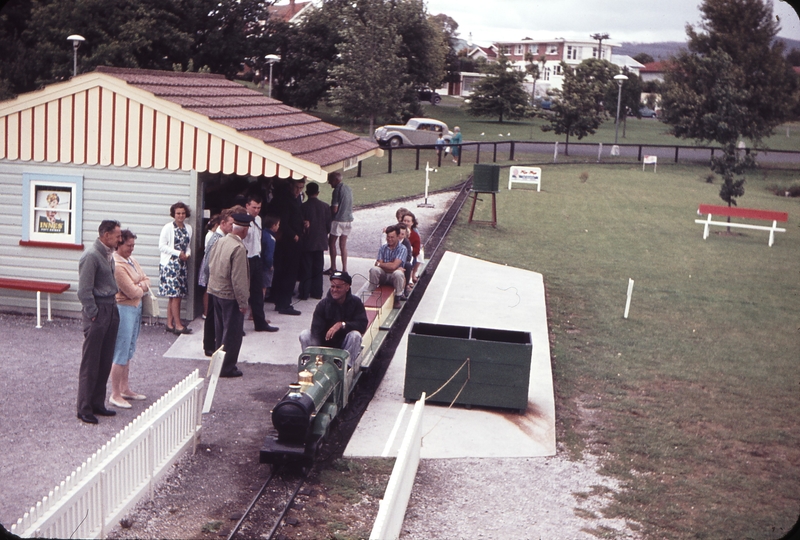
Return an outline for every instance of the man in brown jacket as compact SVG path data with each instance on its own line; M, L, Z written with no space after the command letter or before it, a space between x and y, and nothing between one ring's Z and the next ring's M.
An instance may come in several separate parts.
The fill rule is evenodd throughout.
M220 377L241 377L243 372L236 367L241 346L243 334L244 316L247 311L250 294L250 280L247 254L243 239L247 236L252 216L237 213L232 215L234 222L232 232L217 241L209 260L209 272L208 291L213 303L215 327L216 349L224 345L225 359L220 373Z

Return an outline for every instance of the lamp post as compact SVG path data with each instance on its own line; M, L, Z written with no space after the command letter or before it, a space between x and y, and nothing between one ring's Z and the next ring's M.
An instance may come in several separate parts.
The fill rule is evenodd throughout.
M269 63L270 68L269 77L269 92L268 96L271 97L273 76L273 64L280 61L281 57L279 55L272 54L265 56L265 60Z
M76 34L68 36L67 40L72 42L73 46L73 76L77 76L77 51L81 43L85 41L85 38L79 35Z
M612 150L612 155L619 155L619 149L617 145L620 113L621 99L621 91L624 81L628 80L627 76L620 74L613 77L616 82L617 82L618 86L618 99L616 117L615 141Z

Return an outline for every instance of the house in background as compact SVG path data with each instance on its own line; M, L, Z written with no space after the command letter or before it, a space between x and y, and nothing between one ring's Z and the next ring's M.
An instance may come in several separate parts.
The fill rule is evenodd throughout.
M294 24L298 22L308 10L313 9L313 4L311 1L303 2L297 2L294 0L290 0L289 4L277 5L272 5L268 7L268 11L270 19L283 21L290 24Z
M500 54L505 55L516 70L525 71L528 62L524 59L527 53L532 55L540 70L540 76L535 82L536 97L545 97L548 91L562 88L564 75L561 64L563 62L570 66L577 65L589 58L604 59L620 67L638 75L644 65L626 55L615 55L612 50L620 45L604 39L601 49L597 40L571 40L560 38L546 40L526 38L517 41L497 42L488 47L474 46L467 55L474 59L483 58L488 62L496 62ZM468 96L475 83L484 74L470 73L462 75L462 84L457 87L459 91L457 95ZM531 76L526 76L524 87L529 94L534 90L534 82Z
M96 70L0 104L0 277L69 283L71 289L53 299L54 312L79 317L81 306L77 298L78 261L84 249L96 239L99 222L114 218L138 235L136 257L149 277L157 279L159 267L158 239L162 226L170 221L169 206L180 200L192 207L190 222L194 230L188 282L195 283L203 246L204 216L232 205L243 193L268 189L271 184L303 178L324 184L329 172L355 167L360 160L383 153L377 145L218 75L100 67ZM0 308L31 313L37 304L30 292L0 289ZM192 320L201 308L200 292L191 286L183 315Z
M666 70L668 65L668 61L657 61L655 62L647 63L640 70L640 76L643 83L653 81L664 82L664 73Z

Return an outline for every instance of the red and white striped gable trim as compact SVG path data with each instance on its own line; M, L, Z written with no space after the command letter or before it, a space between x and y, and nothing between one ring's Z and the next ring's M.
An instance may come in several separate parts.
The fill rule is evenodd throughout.
M106 74L94 72L0 104L0 159L84 165L120 166L244 175L304 178L325 182L328 174L318 165L298 158L203 116L161 99Z

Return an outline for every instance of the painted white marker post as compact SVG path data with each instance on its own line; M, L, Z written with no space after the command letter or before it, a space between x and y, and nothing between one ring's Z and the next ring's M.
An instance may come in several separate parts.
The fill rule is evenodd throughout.
M424 203L420 203L417 205L418 207L433 208L436 206L432 203L428 203L428 194L430 181L429 176L429 172L437 172L437 169L429 167L429 162L426 162L426 166L425 170L426 174L425 183L425 196Z
M634 286L634 280L629 278L628 288L627 293L627 298L626 305L624 313L624 318L628 318L629 311L631 302L633 286Z

